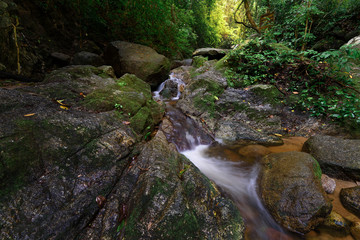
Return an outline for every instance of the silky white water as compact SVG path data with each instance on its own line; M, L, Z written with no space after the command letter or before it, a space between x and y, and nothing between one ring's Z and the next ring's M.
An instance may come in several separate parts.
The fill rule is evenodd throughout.
M269 235L269 229L273 229L277 232L282 232L282 230L269 214L262 204L257 194L257 186L256 182L259 170L259 164L257 163L249 164L245 162L234 162L218 157L211 156L208 152L210 147L207 145L198 145L191 150L187 150L182 152L187 158L193 162L196 167L210 179L215 182L218 187L224 192L231 197L239 209L246 222L246 225L248 229L248 239L260 240L271 239L281 239L281 235L279 235L275 238Z

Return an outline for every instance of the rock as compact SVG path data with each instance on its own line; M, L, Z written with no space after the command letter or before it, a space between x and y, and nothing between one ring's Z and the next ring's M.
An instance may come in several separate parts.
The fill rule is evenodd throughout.
M98 67L98 69L102 70L104 74L105 74L113 78L116 78L115 72L113 68L110 66L103 65L103 66Z
M360 240L360 222L355 222L351 225L350 230L351 234L354 238L356 240Z
M193 52L193 56L201 56L206 57L210 60L215 59L220 59L224 57L230 50L231 49L227 49L209 48L199 48L201 49L197 49Z
M68 55L62 53L56 52L52 52L50 56L52 57L56 65L57 64L61 66L65 66L69 64L71 59L72 58Z
M357 160L360 159L360 140L341 139L336 137L319 135L316 135L309 138L305 143L303 147L303 151L310 153L319 163L321 167L323 172L331 177L343 179L349 179L360 180L360 161Z
M164 85L164 86L163 90L159 93L162 97L164 99L169 99L177 97L178 91L178 83L172 80L167 80Z
M280 104L280 100L283 99L283 95L274 85L262 84L256 84L258 85L253 85L248 88L249 91L253 93L256 97L260 98L263 102L265 102L269 103L273 105L277 105Z
M360 36L357 36L353 38L348 41L345 45L353 45L353 47L360 49Z
M244 225L237 209L232 202L223 198L215 185L211 182L188 160L176 151L174 147L168 144L163 133L159 131L153 140L146 144L139 156L131 163L130 168L121 175L119 182L115 185L103 209L90 225L86 227L79 237L81 239L101 239L114 238L120 236L127 239L243 239Z
M283 143L281 139L275 136L269 136L262 133L253 129L245 123L238 121L235 122L231 119L223 119L222 121L218 121L215 126L215 138L222 139L225 143L230 145L235 144L240 140L248 140L252 142L270 145L280 145Z
M185 59L183 60L176 60L172 61L171 66L170 70L171 68L171 70L177 68L181 67L182 66L190 66L192 65L192 61L194 60L190 59Z
M83 51L82 52L76 53L71 61L71 64L74 65L86 65L99 66L104 65L104 60L98 55L94 53Z
M359 217L360 217L360 186L355 186L357 187L345 188L341 189L340 194L340 198L341 202L346 209L352 212Z
M201 56L194 56L192 60L192 66L197 67L195 68L199 68L203 66L206 61L208 61L208 58Z
M156 51L149 47L137 44L126 42L120 41L110 42L105 51L104 57L107 63L111 65L114 69L117 75L120 76L126 73L130 73L134 74L141 79L150 84L152 88L156 88L160 83L168 78L170 67L170 61L164 56L157 53Z
M325 192L329 194L331 194L335 191L336 185L336 184L335 180L331 178L325 174L322 174L321 179L322 186Z
M267 148L261 145L249 145L239 149L238 153L243 156L247 158L252 158L259 159L271 153L271 151Z
M313 229L322 222L330 214L332 207L331 203L321 185L321 170L319 165L315 159L309 154L300 152L286 152L284 153L276 153L267 155L261 160L262 168L259 179L260 196L270 213L279 224L291 231L301 233L306 233Z
M325 227L330 228L336 231L345 232L349 232L349 226L350 222L343 217L341 215L334 211L332 211L328 217L325 220L323 224Z

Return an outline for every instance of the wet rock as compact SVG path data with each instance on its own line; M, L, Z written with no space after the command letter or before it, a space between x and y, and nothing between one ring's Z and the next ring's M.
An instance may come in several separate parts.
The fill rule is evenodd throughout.
M178 83L172 80L167 80L164 85L164 86L163 90L159 93L162 97L164 99L169 99L177 97L178 91Z
M239 140L248 140L253 142L265 144L270 145L280 145L283 143L281 139L275 136L269 136L261 133L253 129L248 125L239 121L235 122L230 119L228 120L224 120L216 122L215 133L215 138L222 139L225 143L230 144L235 144Z
M71 64L74 65L86 65L99 66L104 65L104 60L97 54L89 52L83 51L82 52L76 53L71 61Z
M349 179L360 180L360 161L357 160L360 158L360 140L341 139L336 137L319 135L316 135L309 138L305 143L303 147L303 151L310 153L319 163L324 173L332 177L343 179Z
M341 215L334 211L332 211L328 217L325 220L323 224L325 227L330 228L337 231L345 232L349 232L349 226L350 222L343 217Z
M146 46L120 41L116 41L110 43L105 50L104 57L107 63L111 65L114 69L117 75L120 76L126 73L134 74L141 79L150 84L152 88L156 88L163 81L167 79L169 73L170 67L170 61L164 56L159 54L151 48Z
M193 52L193 56L201 56L206 57L210 60L215 59L220 59L224 57L230 50L229 49L225 49L209 48L199 48L201 49L197 49Z
M340 194L340 198L341 202L345 208L352 212L359 217L360 217L360 186L356 186L356 187L349 188L345 188L341 189Z
M335 191L336 185L336 184L335 180L331 178L325 174L322 174L321 179L322 186L326 193L331 194Z
M171 70L182 66L191 66L192 64L192 59L186 59L182 60L174 60L171 64L171 68L170 68Z
M290 231L302 233L306 233L321 223L330 214L332 207L331 203L321 185L321 170L319 165L315 159L310 155L302 152L286 152L284 153L276 153L265 156L261 161L262 167L262 171L259 177L260 195L266 207L277 222Z
M243 239L244 225L237 209L231 202L223 198L215 186L205 177L199 171L189 160L175 151L174 147L168 144L163 133L159 131L153 140L146 145L138 157L134 160L115 186L104 207L90 226L86 227L79 238L84 239L117 238L122 237L126 239L175 239L179 238L184 239Z
M269 149L264 146L260 145L249 145L239 149L238 153L243 156L248 158L252 158L259 159L271 153L271 152Z
M360 240L360 222L355 222L351 225L350 230L351 234L354 238L356 240Z

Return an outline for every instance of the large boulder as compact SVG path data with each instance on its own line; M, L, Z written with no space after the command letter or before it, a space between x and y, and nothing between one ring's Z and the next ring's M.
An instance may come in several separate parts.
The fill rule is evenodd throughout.
M341 189L340 194L340 198L341 202L345 208L357 215L359 218L360 216L360 186L356 186L356 187L349 188L345 188Z
M305 143L303 147L303 151L310 153L319 163L324 173L332 177L346 179L353 179L359 181L360 179L360 140L343 139L336 137L321 135L316 135L309 138Z
M174 146L168 144L165 136L160 130L153 140L148 143L120 177L119 182L114 187L111 194L107 197L108 201L95 219L84 231L80 236L80 239L113 239L117 238L134 239L243 239L244 225L237 209L232 202L223 198L213 183L208 180L191 162L177 152Z
M306 233L313 229L324 220L331 211L332 207L331 203L323 189L321 183L321 170L319 165L315 159L309 154L300 152L285 152L271 154L264 157L261 162L262 166L262 171L259 177L260 195L266 207L277 222L290 231L301 233Z
M353 38L346 43L346 45L351 45L355 48L360 49L360 36L357 36Z
M201 56L206 57L210 60L214 59L218 59L218 60L224 57L230 50L231 49L227 49L209 48L199 48L201 49L197 49L193 52L193 56Z
M153 49L149 47L137 44L121 41L116 41L110 43L107 47L104 55L105 61L113 67L117 75L120 76L126 73L136 74L136 76L150 84L152 88L156 88L160 83L168 78L170 67L170 61L164 56L159 54Z

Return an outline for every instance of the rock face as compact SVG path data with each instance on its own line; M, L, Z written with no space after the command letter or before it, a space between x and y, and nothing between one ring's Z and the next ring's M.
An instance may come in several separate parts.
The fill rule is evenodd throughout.
M116 41L110 43L106 48L104 57L106 62L111 65L114 69L117 75L120 76L126 73L131 73L150 84L152 88L156 88L159 84L167 78L169 73L170 67L170 61L164 56L157 53L156 51L149 47L137 44L121 41Z
M360 186L356 186L356 187L349 188L345 188L341 189L340 194L340 198L341 202L345 208L357 215L359 218L360 216Z
M83 51L82 52L76 53L70 63L70 64L77 65L86 65L99 66L104 65L104 60L97 54L89 52Z
M98 239L108 238L113 239L121 236L128 239L243 239L244 225L235 206L230 202L222 197L214 185L206 178L183 156L177 153L167 142L164 134L160 131L153 140L146 145L138 157L131 163L115 186L104 207L99 213L90 226L88 226L80 236L80 239ZM219 216L222 220L218 221Z
M310 138L305 143L303 147L303 151L310 153L319 163L323 172L332 177L346 179L353 179L359 181L360 179L360 147L360 140L355 140L343 139L335 137L329 136L316 135Z
M149 135L162 117L162 107L151 99L150 86L133 75L127 74L119 79L111 78L112 70L108 67L70 66L53 72L40 84L32 86L8 89L0 88L0 239L113 239L117 238L136 239L175 239L179 237L187 239L203 239L209 236L214 239L242 239L244 229L244 225L238 211L232 202L222 197L214 185L205 177L184 157L176 152L174 147L167 143L163 133L159 132L155 138L144 146L138 141Z
M218 60L224 57L230 50L231 49L227 49L209 48L199 48L201 49L197 49L193 52L193 56L199 56L208 57L209 60L215 59L219 59Z
M259 177L260 195L266 207L277 222L289 230L295 232L304 233L308 232L322 222L327 216L331 212L332 206L321 185L321 170L316 160L308 154L300 152L287 152L283 153L276 153L265 156L261 162L263 168Z

